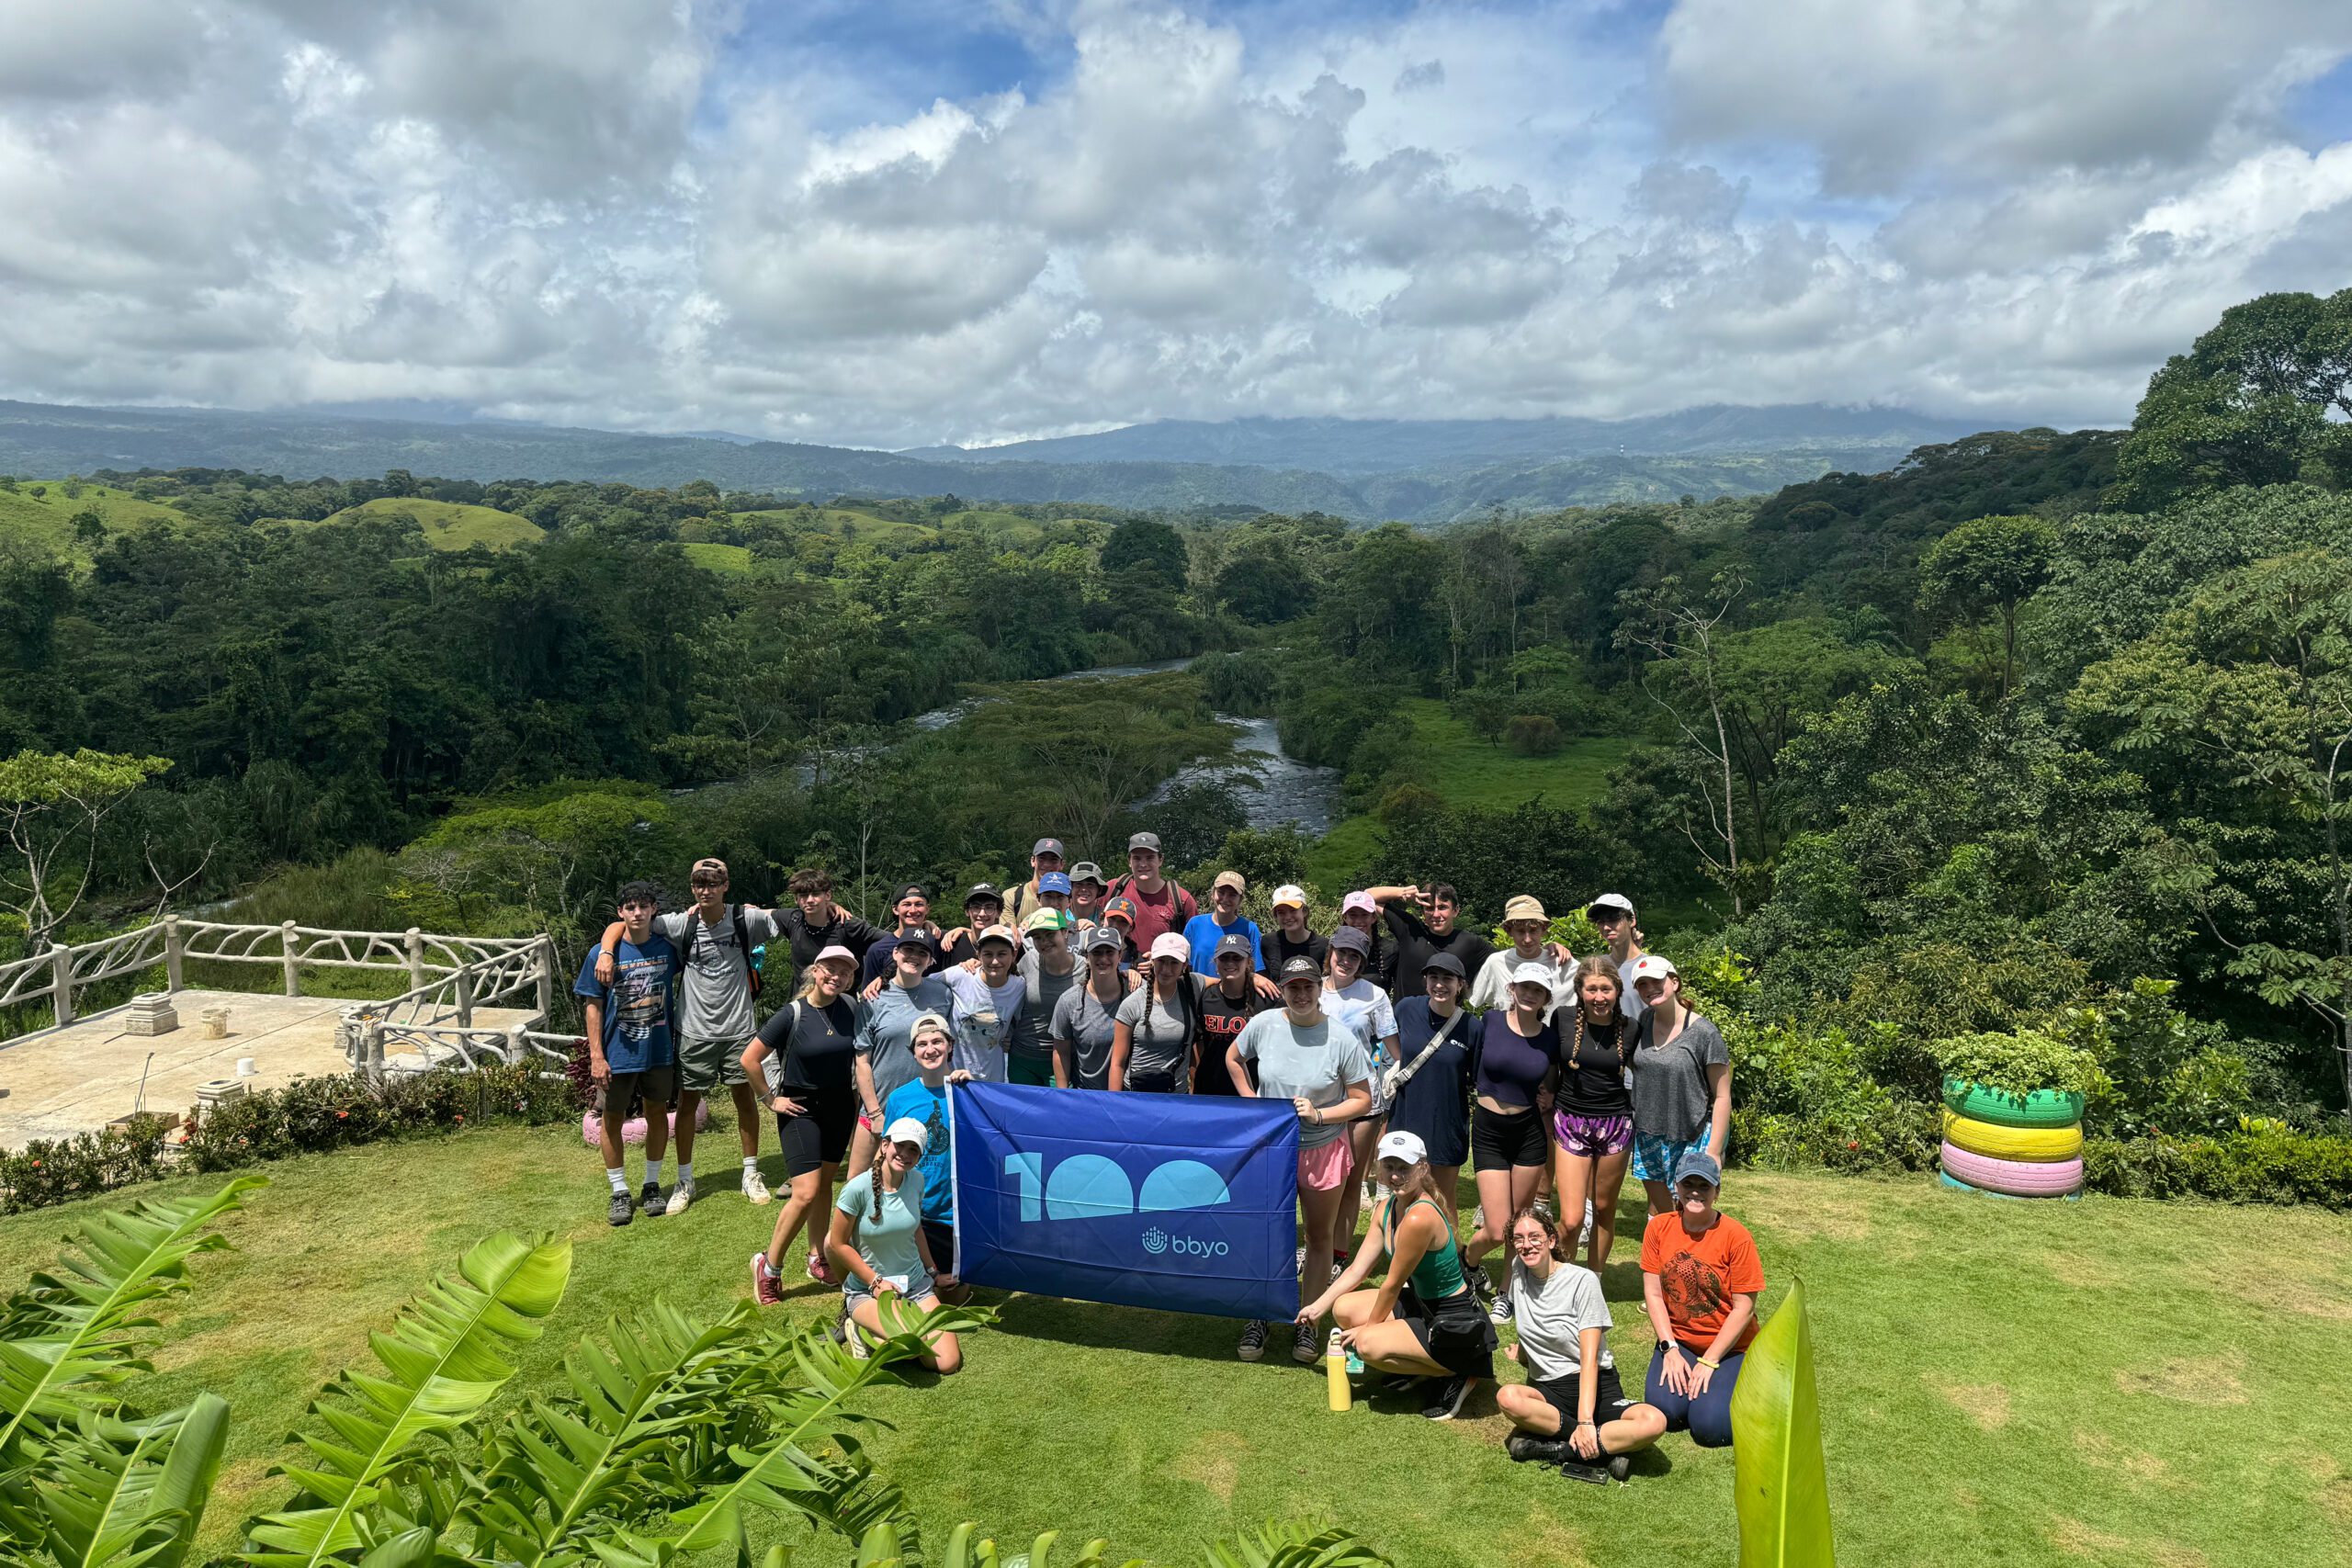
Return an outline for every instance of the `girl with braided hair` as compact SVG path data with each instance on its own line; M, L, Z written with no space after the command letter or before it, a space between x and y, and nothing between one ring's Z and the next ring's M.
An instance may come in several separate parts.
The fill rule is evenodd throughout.
M1629 1071L1633 1055L1633 1029L1621 1011L1622 984L1614 962L1605 953L1582 959L1573 970L1571 998L1553 1019L1561 1041L1561 1070L1553 1115L1555 1189L1557 1194L1560 1248L1566 1261L1574 1262L1589 1199L1591 1209L1589 1268L1598 1276L1605 1267L1613 1244L1618 1201L1631 1156L1634 1125Z

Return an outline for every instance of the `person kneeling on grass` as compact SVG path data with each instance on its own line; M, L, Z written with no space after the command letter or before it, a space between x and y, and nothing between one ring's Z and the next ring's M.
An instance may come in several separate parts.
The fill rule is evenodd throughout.
M1751 1234L1714 1207L1722 1180L1719 1162L1702 1150L1683 1155L1674 1172L1675 1211L1649 1220L1641 1250L1645 1307L1658 1342L1646 1377L1645 1400L1663 1414L1668 1430L1688 1430L1699 1447L1720 1448L1733 1444L1730 1404L1747 1348L1758 1330L1755 1306L1766 1282Z
M922 1123L926 1133L925 1149L919 1167L923 1187L921 1207L922 1228L931 1256L953 1265L955 1256L952 1122L948 1102L949 1085L974 1080L974 1074L964 1068L950 1069L954 1046L953 1032L947 1020L937 1014L926 1014L915 1021L910 1040L919 1077L893 1091L884 1103L884 1118L887 1124ZM941 1281L939 1295L956 1304L968 1298L968 1290L951 1277Z
M878 1308L881 1297L893 1296L925 1313L939 1305L939 1289L955 1285L954 1277L937 1269L920 1219L924 1183L920 1168L928 1135L922 1123L908 1118L887 1125L873 1167L845 1185L836 1203L827 1239L827 1254L844 1277L844 1299L852 1320L845 1341L851 1356L863 1360L870 1353L865 1337L885 1337L888 1333ZM928 1335L921 1364L944 1375L958 1371L962 1363L957 1337L950 1331Z
M1380 1181L1390 1190L1375 1207L1366 1245L1358 1247L1348 1268L1323 1293L1301 1308L1297 1321L1302 1340L1312 1335L1323 1311L1330 1310L1344 1342L1364 1365L1383 1372L1434 1381L1422 1414L1430 1420L1449 1420L1460 1412L1479 1378L1492 1378L1497 1335L1464 1280L1448 1195L1439 1192L1422 1140L1409 1132L1390 1132L1378 1141L1375 1158ZM1382 1284L1373 1291L1361 1288L1383 1256L1393 1259Z
M1605 1339L1612 1322L1598 1275L1555 1256L1556 1238L1542 1214L1530 1205L1513 1216L1508 1239L1512 1255L1510 1275L1517 1342L1505 1352L1527 1371L1528 1382L1498 1387L1498 1404L1515 1427L1505 1441L1511 1459L1559 1465L1571 1479L1598 1483L1626 1478L1633 1452L1650 1446L1667 1428L1666 1417L1656 1406L1627 1401Z

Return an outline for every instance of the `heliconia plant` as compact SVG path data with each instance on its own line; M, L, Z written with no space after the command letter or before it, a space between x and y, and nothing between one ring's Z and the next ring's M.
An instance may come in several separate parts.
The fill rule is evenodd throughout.
M1731 1402L1741 1568L1834 1568L1835 1561L1826 1467L1808 1321L1801 1280L1749 1345Z

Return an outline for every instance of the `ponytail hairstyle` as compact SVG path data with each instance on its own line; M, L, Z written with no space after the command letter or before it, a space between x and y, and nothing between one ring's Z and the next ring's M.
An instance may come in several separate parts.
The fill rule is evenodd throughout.
M1625 1028L1622 1013L1623 982L1613 962L1605 953L1589 954L1577 962L1573 974L1572 986L1576 1032L1573 1042L1564 1054L1566 1061L1575 1062L1587 1024L1582 982L1589 976L1606 979L1617 996L1611 1012L1615 1018L1616 1042L1621 1068L1628 1064L1630 1054L1631 1032Z

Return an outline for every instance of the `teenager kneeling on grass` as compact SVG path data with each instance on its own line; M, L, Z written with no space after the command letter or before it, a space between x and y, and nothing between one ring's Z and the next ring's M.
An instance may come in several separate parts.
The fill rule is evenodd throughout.
M1626 1399L1606 1340L1612 1321L1598 1275L1555 1256L1555 1238L1542 1214L1530 1206L1513 1216L1510 1228L1511 1287L1517 1343L1505 1352L1526 1370L1527 1383L1498 1387L1498 1404L1515 1427L1505 1441L1513 1460L1558 1464L1571 1479L1598 1483L1627 1475L1631 1453L1650 1446L1667 1428L1666 1417L1657 1407Z
M1733 1444L1730 1404L1747 1348L1758 1330L1755 1309L1766 1281L1752 1236L1740 1224L1716 1210L1722 1173L1716 1159L1702 1151L1684 1154L1674 1171L1675 1211L1649 1220L1642 1249L1645 1308L1658 1342L1646 1380L1645 1399L1664 1415L1667 1430L1688 1430L1698 1446L1714 1448Z
M775 1117L789 1192L765 1252L752 1255L753 1298L763 1306L782 1302L780 1276L784 1259L805 1219L827 1213L836 1175L850 1147L858 1117L858 1092L854 1075L855 1010L850 998L858 971L858 957L846 945L824 948L802 971L800 995L769 1019L742 1056L746 1077L763 1087ZM828 1283L831 1278L818 1243L820 1220L811 1224L807 1271L810 1279Z
M1490 1378L1497 1335L1465 1280L1457 1247L1451 1204L1439 1191L1422 1141L1409 1132L1390 1132L1376 1145L1376 1168L1388 1194L1375 1206L1369 1235L1340 1279L1301 1309L1297 1318L1302 1343L1315 1333L1322 1313L1330 1310L1346 1346L1370 1369L1392 1374L1435 1381L1422 1413L1431 1420L1449 1420L1460 1412L1479 1378ZM1373 1291L1361 1288L1384 1255L1393 1259L1381 1285Z
M1296 1187L1305 1242L1299 1257L1301 1303L1319 1299L1330 1276L1333 1236L1352 1168L1345 1124L1371 1109L1370 1064L1362 1044L1324 1013L1321 1004L1323 976L1312 962L1302 957L1286 961L1279 976L1283 1007L1251 1019L1227 1052L1227 1069L1238 1095L1246 1098L1288 1099L1301 1124ZM1263 1355L1269 1325L1254 1319L1245 1325L1237 1351L1242 1360L1256 1361ZM1303 1323L1297 1330L1293 1358L1311 1364L1322 1352L1313 1323Z
M844 1279L844 1300L852 1324L845 1339L851 1354L863 1360L869 1351L864 1336L888 1337L877 1303L884 1296L895 1296L925 1312L939 1305L939 1289L956 1282L939 1269L920 1220L924 1181L920 1168L928 1135L922 1122L904 1120L887 1125L873 1167L846 1184L832 1213L827 1242L828 1255ZM929 1336L921 1364L942 1374L956 1372L963 1364L956 1335L944 1331Z

